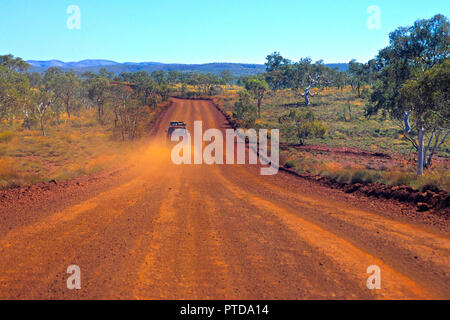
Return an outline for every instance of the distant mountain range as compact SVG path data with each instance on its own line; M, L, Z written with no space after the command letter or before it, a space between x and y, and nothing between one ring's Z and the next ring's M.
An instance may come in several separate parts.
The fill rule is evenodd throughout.
M120 63L108 60L85 60L77 62L65 62L57 60L42 61L30 60L26 61L33 67L28 71L35 72L42 72L52 67L56 67L65 71L70 70L80 73L88 71L97 72L104 67L109 72L117 74L124 72L148 71L150 73L154 71L170 71L206 73L220 74L223 70L228 70L235 76L253 75L264 72L266 69L265 65L255 64L225 63L191 64L167 64L155 62L148 62L134 63L130 62ZM339 63L335 64L326 64L332 68L337 68L342 71L348 70L348 64L344 63Z

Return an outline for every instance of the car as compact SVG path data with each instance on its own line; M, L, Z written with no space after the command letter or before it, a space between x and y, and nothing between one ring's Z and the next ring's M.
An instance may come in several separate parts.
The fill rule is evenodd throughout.
M172 135L176 130L180 130L177 132L183 134L187 133L186 124L186 123L179 121L171 121L167 132L167 141L170 142L171 140Z

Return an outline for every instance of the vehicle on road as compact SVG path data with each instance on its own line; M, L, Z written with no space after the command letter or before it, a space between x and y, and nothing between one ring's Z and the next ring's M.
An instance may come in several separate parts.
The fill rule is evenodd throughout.
M186 124L186 123L179 121L171 121L168 128L167 133L166 139L169 144L171 141L172 134L177 130L180 130L177 132L183 135L187 133Z

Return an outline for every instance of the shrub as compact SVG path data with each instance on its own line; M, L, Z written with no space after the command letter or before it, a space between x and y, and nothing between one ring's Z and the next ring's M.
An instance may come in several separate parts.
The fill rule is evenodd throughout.
M7 143L14 137L14 133L10 131L7 131L0 133L0 142L4 142Z
M370 171L364 170L359 170L355 172L354 172L351 178L351 181L350 181L352 184L359 183L363 184L370 183L374 182L376 180Z
M337 176L336 180L341 183L349 183L351 179L351 175L352 176L351 172L347 170L342 170L344 171L337 172Z
M284 165L284 167L289 169L290 168L295 168L296 166L296 165L295 161L291 160L289 161L287 161Z
M405 185L414 187L413 183L417 176L413 173L396 171L386 171L383 176L384 178L382 182L390 186L396 186Z
M13 160L8 158L0 158L0 180L7 180L5 181L18 177L18 174L15 168L15 165Z
M292 109L289 113L279 117L278 121L281 126L281 130L283 135L288 137L293 138L299 143L304 146L306 139L311 138L323 138L327 132L327 129L325 125L319 121L315 121L315 114L311 111L303 112L296 109Z
M0 146L0 157L4 156L5 155L6 155L7 148L2 146Z
M239 91L239 101L236 102L233 109L233 118L237 120L239 126L243 128L250 128L254 126L256 118L256 113L257 111L254 105L250 103L250 94L245 90Z

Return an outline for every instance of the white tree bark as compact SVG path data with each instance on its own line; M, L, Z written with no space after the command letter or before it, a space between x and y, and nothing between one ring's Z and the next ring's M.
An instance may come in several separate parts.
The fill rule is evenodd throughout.
M424 129L421 123L420 123L418 127L419 127L418 136L418 149L417 168L417 175L423 175L424 159Z

